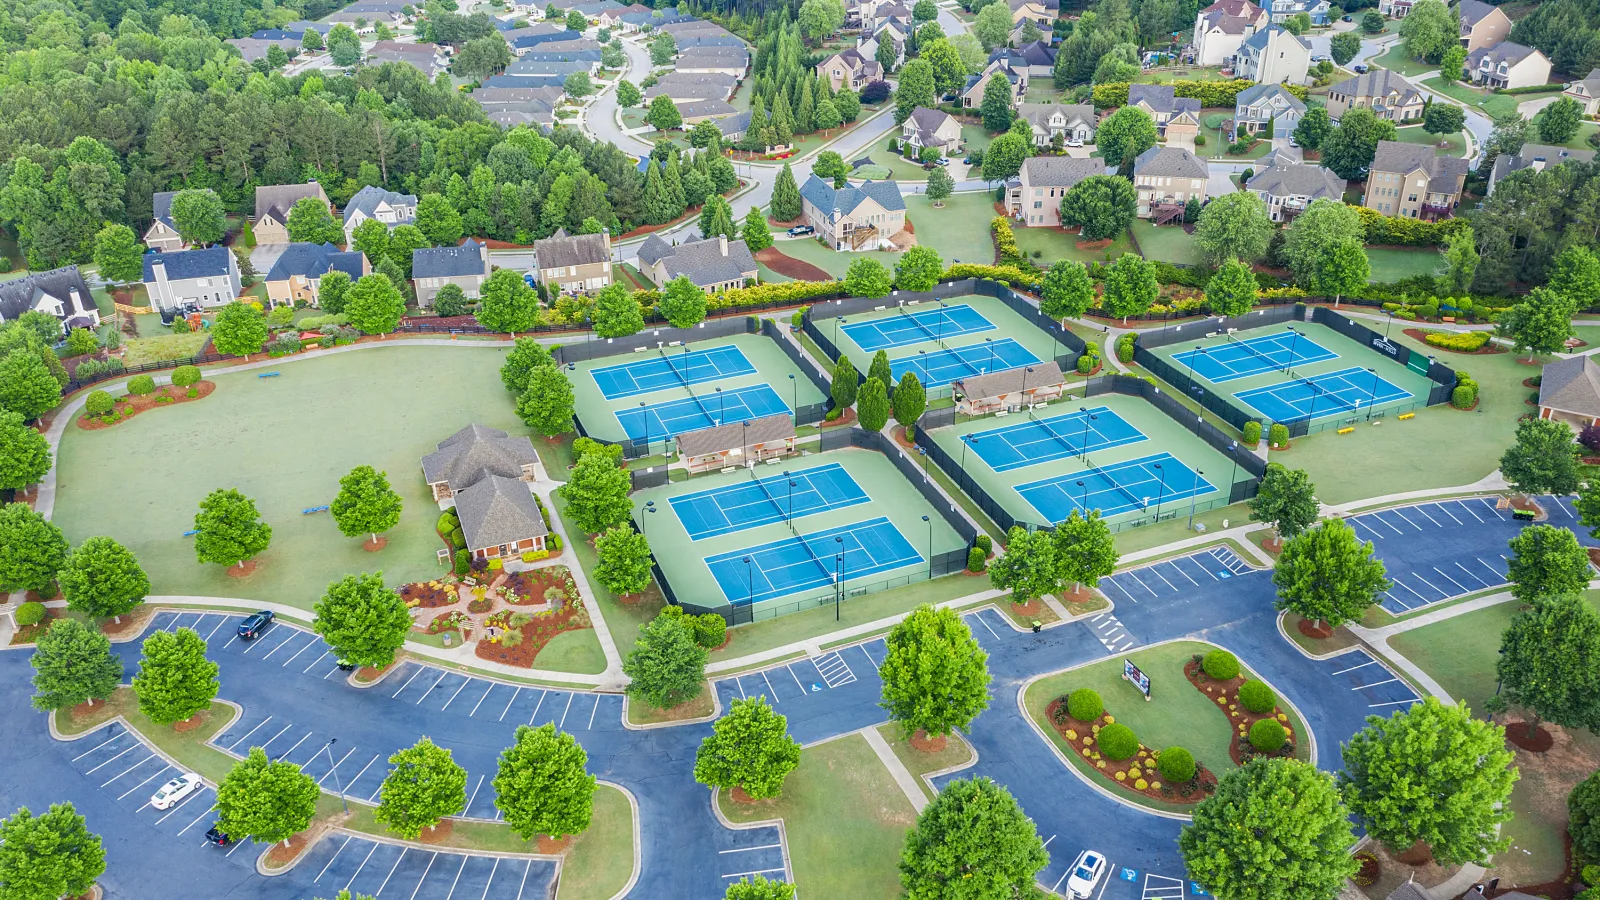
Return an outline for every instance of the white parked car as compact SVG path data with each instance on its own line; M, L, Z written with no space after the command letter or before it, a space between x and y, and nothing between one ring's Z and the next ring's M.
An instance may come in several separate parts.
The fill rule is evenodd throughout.
M1107 865L1104 856L1093 850L1084 850L1078 857L1073 866L1066 883L1068 897L1083 900L1090 897L1093 891L1105 873Z
M166 783L153 794L149 804L156 810L167 810L204 786L200 775L196 773L188 773Z
M1082 148L1084 145L1084 140L1077 138L1070 138L1065 143L1066 147L1076 148Z

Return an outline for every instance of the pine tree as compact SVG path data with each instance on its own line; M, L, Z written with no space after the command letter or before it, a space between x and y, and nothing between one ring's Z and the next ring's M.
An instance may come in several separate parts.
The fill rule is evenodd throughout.
M774 186L771 205L772 219L781 222L787 222L799 220L802 210L801 199L796 181L790 165L786 162L783 167Z
M667 193L661 167L652 159L648 164L644 188L645 220L647 224L656 225L664 224L672 220L676 216L670 195Z

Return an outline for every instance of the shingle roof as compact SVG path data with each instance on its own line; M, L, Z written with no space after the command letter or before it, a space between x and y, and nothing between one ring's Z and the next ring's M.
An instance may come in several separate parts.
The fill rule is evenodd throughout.
M1585 78L1576 80L1568 83L1569 88L1573 85L1583 85L1587 92L1592 96L1600 95L1600 68L1594 68Z
M1034 364L991 373L970 376L956 381L955 385L967 399L987 399L1028 388L1043 388L1061 384L1065 381L1059 366L1053 361L1048 360Z
M683 119L703 118L733 115L737 112L736 108L721 99L706 99L682 102L677 104L680 115Z
M265 280L269 282L286 280L293 276L316 278L332 270L342 271L354 281L363 276L363 255L358 251L341 251L332 243L316 244L305 242L295 242L289 244L266 275Z
M713 124L717 126L723 137L729 137L735 135L743 135L749 128L751 120L751 114L748 110L734 115L718 117L711 120Z
M1236 98L1236 108L1248 107L1273 96L1281 94L1283 99L1287 102L1289 108L1301 113L1306 112L1306 105L1278 84L1258 84L1239 92Z
M413 249L413 278L440 278L470 276L486 276L488 267L482 252L482 245L470 238L459 246Z
M593 69L594 63L590 61L519 57L504 71L505 75L550 75L564 77L579 72L588 73Z
M1468 160L1454 157L1439 157L1435 155L1431 146L1384 140L1379 141L1370 171L1402 174L1423 169L1430 177L1429 189L1435 191L1452 191L1459 185L1459 179L1464 178L1469 168Z
M944 143L943 139L935 137L938 130L954 118L947 113L923 107L915 107L908 119L921 137L922 146L938 146Z
M1026 171L1028 184L1037 187L1072 187L1087 177L1109 174L1104 159L1046 156L1028 158L1021 168Z
M143 267L144 282L155 282L153 265L158 263L163 265L168 281L175 281L193 278L225 276L230 270L230 264L233 260L232 253L228 248L219 245L208 248L144 254Z
M1136 157L1133 169L1134 175L1163 176L1194 178L1208 178L1207 164L1185 148L1158 146L1148 149Z
M1556 361L1543 367L1539 392L1539 406L1589 416L1600 416L1600 367L1590 355Z
M867 181L856 184L847 183L845 188L835 189L830 182L824 180L812 173L801 189L802 196L825 215L830 217L836 208L844 216L849 216L870 197L888 211L904 210L906 206L898 184L892 181Z
M528 437L512 437L500 430L472 424L438 443L436 452L424 456L421 462L427 484L447 483L454 492L468 486L491 474L515 479L521 476L523 466L537 462L537 455Z
M638 257L653 266L658 260L665 270L669 280L681 276L687 276L696 286L705 287L749 277L758 267L744 240L727 241L727 254L722 253L720 240L714 239L692 241L672 248L653 233L638 250Z
M567 62L587 62L592 63L601 61L601 50L597 48L581 47L574 46L581 42L565 42L554 50L546 50L542 49L524 54L518 58L512 65L525 60Z
M344 210L344 221L348 223L355 212L359 211L371 217L379 205L385 202L392 206L416 207L418 200L415 195L403 194L372 186L365 186L353 196Z
M749 57L747 53L717 52L737 49L726 47L708 47L706 48L695 48L680 55L675 64L679 70L695 68L744 68L748 65Z
M1235 17L1245 17L1256 18L1262 14L1262 9L1257 5L1249 0L1220 0L1204 8L1201 12L1206 13L1218 12Z
M78 315L85 314L95 307L89 286L76 265L69 265L61 268L40 272L0 282L0 318L10 322L29 310L35 308L40 300L48 296L60 301L66 313L64 319L69 320ZM73 298L74 290L78 294L76 304Z
M283 222L295 202L306 197L325 197L320 184L316 182L308 182L303 184L257 186L255 194L255 211L258 218L270 214L278 221Z
M1175 106L1175 88L1171 85L1161 85L1131 84L1129 88L1128 105L1137 105L1141 101L1154 110L1160 112L1171 112Z
M1496 7L1481 0L1460 0L1457 9L1459 15L1462 35L1470 33L1471 27L1496 10Z
M548 531L542 515L527 483L511 478L492 475L465 489L455 492L454 499L468 549L477 550L546 535Z
M1374 69L1373 71L1350 78L1330 86L1330 92L1343 94L1353 97L1386 97L1393 93L1401 96L1400 105L1410 103L1409 98L1414 96L1421 103L1421 95L1415 86L1402 76L1388 69Z
M1407 881L1398 887L1387 896L1386 900L1431 900L1430 895L1414 882Z
M1594 162L1598 152L1594 150L1578 150L1557 146L1533 144L1524 144L1519 153L1512 155L1503 153L1497 156L1493 169L1495 181L1511 173L1531 166L1538 161L1543 161L1546 167L1557 165L1567 162Z
M1068 125L1080 120L1092 127L1096 125L1096 116L1092 105L1082 104L1023 103L1018 105L1017 115L1042 129L1047 128L1049 118L1057 112L1063 114Z
M564 76L556 75L502 75L492 76L481 83L482 87L501 89L521 89L526 90L550 87L561 87L564 82Z
M175 228L171 218L171 211L172 201L177 192L172 190L164 192L157 192L152 195L153 219L166 225Z
M1286 29L1279 25L1273 24L1256 32L1246 39L1241 46L1250 48L1258 52L1265 51L1274 36L1285 36L1298 42L1309 51L1311 45L1303 38L1294 35Z
M1503 41L1495 45L1473 51L1466 57L1466 64L1469 70L1477 68L1483 60L1488 59L1492 67L1502 64L1513 66L1540 51L1535 48L1509 41Z
M1341 201L1347 182L1325 167L1307 164L1286 164L1271 167L1255 174L1245 187L1252 191L1259 191L1278 197L1304 196L1312 199L1325 198Z
M555 236L536 241L534 245L536 264L540 269L547 268L596 264L608 261L610 257L607 237L602 234L585 234L569 236L559 231Z
M680 456L699 456L728 451L770 441L789 439L795 437L795 429L789 414L781 413L736 423L731 423L679 434L676 438Z

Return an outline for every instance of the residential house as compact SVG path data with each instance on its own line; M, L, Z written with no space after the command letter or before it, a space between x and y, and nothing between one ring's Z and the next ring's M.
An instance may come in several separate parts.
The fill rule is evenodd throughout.
M502 31L501 36L507 43L513 55L519 56L536 48L543 43L571 40L573 33L566 30L564 25L541 23L522 28Z
M725 29L715 23L698 19L690 18L683 21L673 22L656 26L654 30L671 34L674 38L694 36L718 36L732 34Z
M1336 123L1346 110L1353 108L1370 108L1378 118L1392 120L1398 123L1420 118L1424 110L1425 96L1405 78L1391 70L1380 68L1330 85L1327 100L1327 108L1330 116Z
M585 40L562 42L553 42L543 45L520 56L507 68L506 72L512 72L514 67L520 64L530 64L537 61L558 62L573 62L600 63L602 58L602 50L597 42ZM596 65L593 71L598 72L600 66Z
M1549 82L1552 65L1549 59L1537 49L1508 41L1503 41L1490 47L1474 50L1467 55L1465 69L1474 83L1494 89L1515 89L1543 85Z
M932 147L945 156L953 156L961 151L963 144L962 126L954 117L945 112L917 106L902 124L901 142L908 157L917 158L923 148Z
M545 551L548 531L541 509L533 495L531 486L521 481L494 475L490 475L455 494L454 501L467 549L473 558L481 560L499 559L507 562L526 553Z
M1461 46L1469 52L1491 47L1504 41L1509 35L1513 23L1499 7L1480 0L1460 0L1458 6Z
M677 103L683 126L687 128L704 121L737 115L738 110L726 101L710 99L708 100L694 100Z
M729 116L725 116L712 119L712 123L718 127L724 145L728 145L738 142L744 138L750 127L751 114L748 110Z
M352 282L371 272L370 264L364 255L357 251L342 251L332 243L316 244L305 242L290 243L274 263L264 279L270 306L305 304L317 306L321 277L331 271L340 271L349 276Z
M1007 183L1007 208L1010 215L1020 223L1029 226L1057 227L1061 225L1060 214L1061 201L1072 187L1087 177L1110 174L1103 159L1056 156L1038 156L1024 160L1017 176Z
M675 71L687 74L717 74L729 76L738 79L743 77L749 65L749 54L742 48L712 47L690 49L680 53L674 65Z
M1600 113L1600 68L1595 68L1583 79L1573 81L1566 84L1563 94L1576 100L1582 105L1584 116L1595 116Z
M1280 162L1268 168L1257 172L1244 187L1262 199L1273 222L1289 222L1316 200L1325 198L1341 203L1347 183L1328 169L1319 165L1289 162Z
M1582 355L1556 361L1542 367L1537 400L1540 418L1562 421L1578 429L1593 425L1600 425L1600 366L1591 355Z
M791 414L781 413L678 434L676 438L679 456L690 473L713 471L743 464L751 464L794 454L796 438L795 428Z
M279 29L264 29L256 31L249 36L254 39L274 41L283 40L290 40L298 44L303 41L304 34L308 31L315 31L324 39L335 23L327 22L313 22L301 20L288 24Z
M100 316L90 288L76 264L0 281L0 322L12 322L28 311L41 311L54 317L69 331L74 328L98 328Z
M815 228L817 238L836 250L875 249L904 230L906 206L898 184L893 181L867 181L835 189L832 183L812 174L801 187L803 220Z
M625 17L630 15L648 17L654 14L655 10L651 7L636 3L630 5L608 10L600 14L597 19L599 27L611 29L615 33L631 33L637 29L626 22Z
M1049 147L1059 135L1063 141L1077 140L1089 143L1093 141L1097 117L1091 104L1058 104L1022 103L1017 108L1018 117L1028 122L1032 128L1034 144L1039 147Z
M597 291L609 285L613 279L610 235L604 230L598 234L569 235L563 230L558 230L552 237L536 241L534 270L537 278L551 292L563 292L575 294Z
M165 251L186 249L188 245L180 236L171 218L171 209L172 201L177 192L155 192L152 197L153 211L153 222L143 237L143 242L150 250Z
M1157 225L1182 217L1186 203L1191 199L1205 201L1209 174L1206 162L1184 147L1151 147L1137 156L1133 168L1134 184L1137 192L1138 216L1151 216Z
M679 52L685 52L691 49L706 47L723 47L746 48L744 43L740 38L725 32L687 35L675 38Z
M1272 131L1268 138L1289 138L1306 111L1307 106L1279 85L1262 83L1255 85L1242 91L1237 95L1234 118L1234 127L1243 126L1248 133L1254 134L1261 133L1271 121Z
M1195 64L1201 66L1230 66L1243 40L1270 23L1270 16L1250 0L1219 0L1201 11L1197 16L1191 40L1195 55Z
M412 278L419 307L431 307L436 296L445 285L452 284L460 288L467 298L479 298L482 284L491 273L487 246L470 238L458 246L423 248L412 250Z
M906 45L908 38L907 28L894 21L881 23L876 29L864 30L858 38L856 49L867 58L877 60L879 44L887 40L894 49L894 68L898 70L906 61Z
M1057 363L1051 359L1031 365L959 378L952 383L958 413L971 416L985 415L1003 411L1016 411L1036 403L1044 403L1058 399L1065 393L1066 381Z
M1025 75L1031 79L1053 77L1054 64L1058 51L1042 39L1022 44L1014 49L1006 47L996 49L989 57L989 62L1000 62L1014 72Z
M298 55L302 48L302 38L284 35L274 38L229 38L224 42L238 49L243 60L248 63L253 63L258 59L266 59L271 47L276 46L283 50L291 58Z
M1435 156L1432 146L1392 141L1379 141L1374 160L1369 170L1363 205L1386 215L1434 220L1450 216L1460 200L1469 163L1463 158Z
M862 30L868 32L874 32L886 25L891 23L899 27L900 31L907 34L911 32L914 19L911 6L898 0L884 0L867 7L863 5Z
M555 75L508 75L502 74L489 77L480 83L480 87L497 89L535 90L549 88L559 89L565 95L564 86L565 76Z
M1011 105L1014 109L1021 99L1027 88L1028 76L1025 71L1021 72L1011 70L1002 60L989 63L979 75L969 75L964 86L959 90L958 95L961 107L969 109L980 109L985 90L990 80L997 75L1009 82L1011 97Z
M1140 108L1153 117L1159 134L1168 140L1193 146L1193 138L1199 131L1201 103L1198 99L1176 97L1174 85L1132 84L1129 88L1128 105Z
M1268 10L1272 22L1280 24L1301 13L1306 13L1310 18L1313 25L1322 26L1330 24L1330 3L1326 0L1271 0Z
M390 62L398 62L410 65L430 80L446 69L448 62L440 52L439 45L413 42L379 41L366 50L365 59L367 65L379 65Z
M1032 21L1043 30L1047 32L1051 30L1055 18L1060 14L1060 0L1008 0L1014 24L1020 24L1025 21Z
M1526 143L1517 154L1498 154L1489 177L1488 192L1491 196L1498 182L1513 172L1525 169L1540 171L1546 168L1568 162L1594 162L1597 155L1596 150L1579 150L1556 146Z
M303 184L258 186L255 191L255 219L253 225L253 234L257 245L288 243L289 239L286 228L287 217L295 202L306 197L315 197L332 210L331 205L320 183L310 181Z
M704 291L715 292L744 286L755 281L757 274L757 265L744 240L729 241L723 234L711 239L693 240L674 246L652 233L636 251L641 271L659 288L678 276L685 276Z
M1310 63L1311 48L1309 42L1278 25L1270 25L1253 34L1241 44L1236 56L1236 77L1252 79L1259 84L1305 84Z
M657 83L644 91L643 96L646 105L657 96L666 95L675 102L712 99L726 101L731 98L738 83L738 78L723 74L689 74L674 72L661 77Z
M376 219L392 230L395 226L414 223L418 199L415 195L397 193L373 186L367 186L358 191L344 209L344 229L348 243L353 240L354 230L363 222L369 219Z
M489 477L498 477L526 482L536 481L538 474L538 456L529 438L525 436L513 437L502 431L473 423L437 444L436 451L423 457L421 463L425 481L435 502L445 500Z
M599 71L600 65L598 59L592 60L549 58L532 58L534 53L516 59L505 71L501 77L541 76L554 79L564 86L566 80L571 74L580 73L592 76Z
M817 75L828 80L833 91L846 87L858 92L868 83L883 79L884 73L880 64L857 49L851 48L834 54L815 67Z
M335 24L347 24L359 35L366 36L374 33L378 22L383 21L392 29L402 24L406 18L403 8L409 4L409 0L357 0L359 1L335 10L322 18L321 22Z
M190 305L213 307L224 305L236 299L241 289L241 279L235 256L228 248L219 245L208 248L146 254L143 258L143 279L152 308L156 310L174 310Z
M506 88L480 87L469 96L482 107L491 120L508 127L529 124L552 126L554 121L554 110L564 96L564 90L559 85L535 88L513 87Z
M1399 19L1409 14L1414 0L1379 0L1378 11L1384 16Z

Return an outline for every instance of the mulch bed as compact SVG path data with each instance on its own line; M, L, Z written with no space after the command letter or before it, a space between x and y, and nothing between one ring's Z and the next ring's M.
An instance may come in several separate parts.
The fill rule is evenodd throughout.
M104 417L78 416L77 425L86 430L95 430L111 427L149 409L203 399L213 392L216 386L213 382L203 380L193 386L196 396L189 398L187 389L167 385L150 394L144 395L128 395L118 399L111 415L119 416L115 421L107 422Z
M831 274L812 264L786 255L774 245L761 250L754 254L756 260L781 275L798 280L818 282L835 280Z
M453 588L436 587L433 582L420 582L402 585L398 591L403 600L407 601L407 605L423 609L443 607L457 602L459 598Z
M1274 718L1282 724L1287 734L1287 740L1277 755L1288 757L1294 754L1296 737L1285 713L1277 706L1267 713L1252 713L1238 701L1238 689L1248 680L1242 674L1226 682L1219 682L1206 675L1197 659L1191 659L1184 667L1185 676L1193 686L1218 705L1219 711L1224 713L1235 723L1230 744L1230 756L1236 764L1241 766L1258 753L1247 742L1248 729L1261 719Z
M856 414L854 408L846 408L840 416L830 421L825 420L819 424L819 427L828 428L846 426L854 424L856 420Z
M1025 604L1018 604L1014 602L1010 603L1012 612L1018 616L1031 618L1039 615L1044 606L1042 600L1038 598L1034 598ZM973 574L985 574L983 573L970 573Z
M306 832L292 836L287 842L278 842L272 845L266 856L265 865L269 868L279 868L289 865L308 847L310 842Z
M99 626L102 633L111 637L142 631L147 623L155 614L155 609L142 604L131 612L120 617L120 623L114 619L106 619L100 622Z
M1326 622L1315 623L1308 619L1301 618L1297 626L1300 633L1306 637L1319 640L1329 638L1333 635L1334 631Z
M203 710L189 718L173 724L174 731L180 733L191 731L198 727L205 719L208 711Z
M942 751L948 743L948 736L931 736L920 729L913 733L909 740L910 746L920 752L933 753Z
M1588 548L1587 551L1591 562L1597 566L1600 566L1600 548Z
M1078 250L1085 251L1093 251L1102 250L1109 247L1113 243L1112 239L1103 239L1092 241L1081 241L1074 242Z
M1536 500L1525 496L1514 495L1509 498L1510 506L1516 510L1531 511L1536 512L1536 521L1542 521L1549 516Z
M537 852L543 855L565 855L572 845L574 838L570 835L563 838L557 839L547 835L538 835Z
M567 583L569 572L565 566L551 566L522 572L512 573L501 586L500 593L509 605L524 605L544 603L551 588L560 591L564 600L568 588ZM515 600L507 595L508 591L515 594Z
M540 650L557 635L566 632L592 627L586 612L572 603L564 603L559 610L552 613L537 615L528 623L521 627L522 640L517 646L507 647L503 643L482 639L475 643L475 655L479 658L512 666L531 668Z
M1046 710L1047 717L1061 737L1068 742L1087 764L1092 766L1111 783L1124 790L1154 799L1172 803L1196 803L1213 793L1217 783L1217 777L1196 759L1196 775L1183 785L1163 785L1150 749L1141 744L1137 753L1129 760L1117 761L1101 757L1097 749L1096 738L1099 728L1112 723L1114 718L1107 713L1092 723L1072 718L1067 709L1067 699L1065 695L1051 701ZM1137 787L1140 780L1147 782L1144 789Z
M445 842L453 833L453 819L447 817L442 819L432 828L424 828L417 839L420 843L429 844L437 844Z
M465 326L475 326L479 324L475 316L471 315L451 316L453 317L433 316L426 317L408 316L402 319L404 324L430 325L428 326L455 328Z
M354 674L355 681L364 684L370 684L379 680L396 667L400 662L398 655L389 665L380 669L367 666L360 667Z
M1506 739L1517 747L1532 753L1543 753L1549 750L1554 744L1554 737L1549 731L1541 726L1536 726L1530 736L1526 722L1508 722L1505 727Z
M1491 341L1476 350L1469 351L1431 344L1426 341L1427 332L1418 328L1407 328L1402 330L1405 335L1425 344L1431 349L1461 355L1490 355L1508 352L1506 348Z
M383 549L387 543L387 538L380 535L374 539L370 538L362 543L362 549L367 552L376 552Z
M1351 880L1359 886L1367 886L1373 884L1381 874L1381 866L1375 855L1367 852L1361 852L1354 857L1361 866Z
M257 561L253 559L244 561L242 565L235 565L227 567L226 572L229 577L241 579L247 578L254 574L258 567Z

